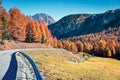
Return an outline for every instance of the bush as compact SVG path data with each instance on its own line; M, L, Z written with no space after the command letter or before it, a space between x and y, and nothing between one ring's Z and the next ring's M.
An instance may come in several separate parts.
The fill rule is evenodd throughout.
M6 43L2 41L3 42L0 42L1 45L4 45Z
M62 80L62 78L57 78L57 80Z
M4 49L0 48L0 52L1 51Z

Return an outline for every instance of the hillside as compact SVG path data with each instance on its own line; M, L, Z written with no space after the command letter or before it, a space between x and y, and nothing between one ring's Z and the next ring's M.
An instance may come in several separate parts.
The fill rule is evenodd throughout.
M45 78L45 80L119 80L120 78L120 65L118 60L108 58L92 57L86 56L82 58L85 58L85 61L78 61L80 56L82 56L83 53L79 53L79 55L72 54L72 53L65 50L59 49L60 50L56 49L49 50L50 49L46 50L30 50L24 51L35 61L39 68Z
M69 15L64 17L55 23L51 25L48 26L48 27L51 31L54 37L55 36L58 38L63 38L67 35L64 35L70 32L79 28L86 18L90 16L90 14L76 14L74 15ZM71 34L73 33L69 34L69 35L73 35ZM69 37L68 35L67 37Z
M42 20L43 18L47 25L49 25L55 23L55 21L50 15L43 13L40 13L30 16L32 19L36 20L40 23Z
M22 14L18 8L14 7L15 8L11 8L8 13L5 8L1 8L0 19L0 43L2 47L2 49L4 48L5 40L12 40L20 42L31 43L38 43L39 45L44 44L50 45L51 46L55 48L61 48L74 52L86 52L90 54L94 54L96 56L106 57L110 57L120 59L119 52L120 54L119 33L120 31L118 27L119 25L119 15L120 11L119 9L111 11L107 11L106 13L102 14L91 15L87 14L81 14L71 15L67 16L60 20L60 24L58 25L59 21L55 23L56 27L51 28L54 31L58 31L54 33L58 35L52 35L51 32L43 19L42 20L39 24L37 20L30 19L27 15L26 17L23 13ZM75 36L76 34L78 38L74 37L73 37L73 41L71 38L59 40L57 39L58 37L61 38L73 36ZM105 27L105 25L110 25L113 27ZM107 24L103 24L104 21ZM95 25L98 24L98 25L96 28ZM93 34L88 34L91 32ZM109 21L106 22L106 19L107 20ZM61 27L60 25L62 24L62 26ZM51 25L48 27L50 28ZM60 28L58 27L57 26L60 26ZM103 23L102 20L103 20L104 20ZM78 35L83 35L81 36ZM95 43L93 42L96 41Z
M107 42L111 42L111 40L113 40L117 43L119 43L120 41L120 33L119 35L120 31L120 25L119 27L113 28L108 28L108 30L104 30L100 32L96 33L91 33L86 35L76 36L68 38L65 38L70 40L73 41L78 41L79 40L85 42L96 43L100 40L105 40Z
M97 33L107 29L110 27L113 28L120 26L120 9L115 9L117 10L109 10L104 13L98 14L91 14L93 15L87 14L88 15L80 14L67 16L63 18L57 22L49 26L49 28L54 36L56 36L58 39L71 37L74 36L78 36L87 34L92 33Z

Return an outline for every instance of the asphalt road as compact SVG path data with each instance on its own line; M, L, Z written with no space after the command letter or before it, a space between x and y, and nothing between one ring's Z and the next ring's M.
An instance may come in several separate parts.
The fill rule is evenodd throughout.
M43 79L34 61L27 55L19 50L8 50L10 51L6 51L0 52L0 80L19 80L17 79L18 77L18 72L19 74L23 72L20 72L20 70L18 70L19 66L18 68L19 63L17 62L20 62L24 65L29 67L26 69L26 66L24 69L24 66L22 71L23 71L24 73L25 71L28 76L32 76L30 75L33 74L34 79L31 80L43 80ZM33 73L28 73L32 71L28 71L31 70L31 67L28 66L33 66L32 67L32 68L34 72L34 75ZM18 57L17 53L18 55L18 53L22 55L24 57L18 58L21 56ZM27 77L23 79L21 80L30 80L32 79L28 79ZM27 64L26 62L27 60Z
M12 56L9 67L2 80L16 80L17 67L17 63L16 56L15 57L16 52L12 54Z

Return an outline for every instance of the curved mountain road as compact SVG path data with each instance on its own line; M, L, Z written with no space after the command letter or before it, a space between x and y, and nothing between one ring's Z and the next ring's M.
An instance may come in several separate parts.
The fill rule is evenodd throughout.
M17 64L16 55L15 57L16 52L12 54L12 56L9 67L7 71L2 80L15 80L16 78L17 68Z
M36 77L37 80L43 80L41 75L35 63L34 62L29 56L22 52L19 52L25 57L26 57L31 64L34 70Z
M35 77L36 78L31 80L43 80L43 79L34 61L27 55L25 53L18 50L10 50L8 51L4 51L1 53L0 51L0 58L1 56L0 61L0 75L1 73L0 79L3 80L18 80L15 78L17 78L18 64L16 57L17 52L18 53L25 57L29 62L31 65L34 71ZM8 57L8 61L7 59ZM5 69L4 67L5 65ZM2 69L3 67L3 71Z

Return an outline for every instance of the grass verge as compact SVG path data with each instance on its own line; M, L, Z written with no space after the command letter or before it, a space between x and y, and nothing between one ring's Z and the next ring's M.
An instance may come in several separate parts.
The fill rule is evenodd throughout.
M108 58L92 57L91 58L86 60L87 61L82 61L78 63L73 61L71 61L71 59L75 59L77 62L78 55L75 55L65 50L39 50L33 51L35 50L28 50L30 51L25 51L36 63L39 68L39 69L46 78L44 79L47 80L120 80L120 61L113 59Z

